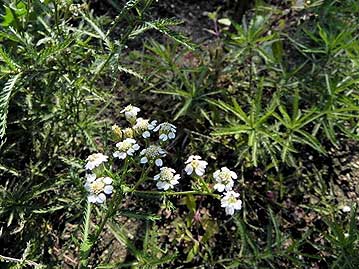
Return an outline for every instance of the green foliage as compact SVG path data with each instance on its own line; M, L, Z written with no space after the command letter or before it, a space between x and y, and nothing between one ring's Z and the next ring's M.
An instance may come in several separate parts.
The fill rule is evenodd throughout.
M356 0L338 1L283 1L276 6L269 4L276 1L253 1L253 8L238 20L229 15L250 8L250 1L231 1L233 11L222 7L208 11L208 17L215 28L203 44L195 44L174 29L183 26L183 19L156 18L151 6L166 5L153 0L107 1L26 1L4 0L0 9L0 246L0 260L8 268L59 268L65 266L107 268L315 268L359 268L357 206L352 206L351 213L345 214L338 209L339 204L355 199L357 190L356 179L340 180L349 173L346 166L338 173L336 161L350 159L356 166L355 153L350 146L358 142L359 118L359 47L358 43L359 7ZM85 191L83 187L83 160L91 151L107 149L113 141L108 132L108 125L117 119L119 112L130 101L144 108L145 115L155 111L159 120L168 121L172 118L178 128L178 135L169 147L179 153L171 155L174 169L180 167L184 155L201 154L210 164L234 166L239 176L235 186L240 191L244 209L232 217L219 213L218 194L212 193L211 174L197 180L188 180L182 175L184 187L190 186L195 190L182 192L168 191L160 193L136 188L146 188L147 173L138 166L107 174L115 179L116 192L110 203L100 208L85 203ZM129 218L141 226L136 232L124 225ZM120 252L118 246L124 247L121 259L111 254ZM167 38L167 43L157 37L157 33ZM349 156L341 156L344 146ZM149 209L147 203L156 208L156 212ZM157 211L160 200L163 204L161 210ZM134 205L128 202L136 198Z
M83 185L77 171L81 171L82 164L76 160L85 153L97 148L96 140L101 131L107 124L108 120L102 120L109 104L113 103L114 99L111 95L118 84L117 77L124 72L138 78L144 79L139 73L122 64L127 44L143 32L134 31L145 24L184 44L188 41L182 36L167 28L174 25L174 21L166 20L147 22L147 13L152 1L129 1L124 5L113 23L107 16L95 16L88 3L74 4L70 1L7 1L3 2L0 35L0 121L1 155L0 159L1 193L0 203L1 233L6 241L17 243L2 246L4 252L15 256L23 249L27 239L34 238L35 250L31 257L41 258L43 249L48 247L48 230L57 223L51 223L51 217L55 215L67 216L70 211L77 212L81 207ZM84 259L93 242L85 236L81 249ZM54 256L48 264L56 264Z

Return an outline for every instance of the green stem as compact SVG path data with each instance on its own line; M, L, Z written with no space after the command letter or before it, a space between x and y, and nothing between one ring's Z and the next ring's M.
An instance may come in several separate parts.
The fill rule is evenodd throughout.
M215 198L219 198L220 197L218 194L210 193L206 193L198 191L191 191L173 192L168 192L150 191L141 191L135 190L131 192L135 194L140 194L159 195L165 195L169 196L182 195L196 195L211 196Z
M207 183L205 182L203 178L199 176L195 176L194 178L198 180L202 186L203 187L204 187L207 192L210 193L210 190Z
M84 222L83 238L80 249L81 249L81 253L80 268L87 268L89 254L91 250L91 244L88 238L89 234L90 221L91 211L91 201L90 203L87 199L87 205L85 213Z
M98 228L94 236L91 240L91 243L88 248L83 254L83 256L80 263L80 268L83 269L87 268L89 258L91 251L94 247L106 224L109 218L114 215L122 201L122 193L118 194L119 193L115 193L115 194L111 200L108 208L105 215L104 215ZM86 211L86 223L84 231L84 241L82 242L85 242L85 238L87 239L88 235L90 219L90 210ZM91 205L92 204L88 202L90 205L89 204L87 209L91 209Z
M136 183L132 189L129 191L131 192L135 191L137 187L145 181L146 181L148 172L150 168L149 166L146 170L142 169L142 172L140 178Z

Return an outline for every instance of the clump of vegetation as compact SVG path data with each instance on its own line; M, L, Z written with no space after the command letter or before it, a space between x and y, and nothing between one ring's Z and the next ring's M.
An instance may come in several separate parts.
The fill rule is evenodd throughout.
M207 15L203 42L193 43L178 30L183 26L181 18L157 18L155 14L178 7L150 0L110 1L7 1L1 6L0 53L0 135L1 139L0 174L0 258L7 268L77 267L82 268L353 268L359 267L358 252L359 147L358 140L359 85L358 56L359 7L355 1L284 1L277 5L274 1L235 1L224 5L212 3ZM248 10L239 18L231 11ZM183 1L183 8L197 6Z

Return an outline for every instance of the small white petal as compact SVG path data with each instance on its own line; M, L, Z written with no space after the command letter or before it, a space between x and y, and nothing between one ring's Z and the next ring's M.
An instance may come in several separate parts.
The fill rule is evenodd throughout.
M91 195L89 196L88 197L88 201L91 203L96 203L96 196L95 195Z
M188 164L185 168L185 173L186 171L187 175L191 175L193 171L193 168L191 164Z
M156 166L161 167L163 165L163 161L160 159L156 159L155 162Z
M131 147L136 151L141 147L137 144L135 144Z
M91 183L92 182L96 180L96 174L87 174L86 177L87 181Z
M104 179L103 177L103 182L108 185L112 183L112 179L109 177L105 177Z
M164 189L165 183L161 181L158 181L156 185L158 189Z
M163 141L167 141L168 138L166 134L161 134L159 137L159 139Z
M125 159L127 155L125 152L119 152L117 156L119 159Z
M90 184L91 183L87 182L84 184L84 188L88 191L90 191Z
M85 165L85 169L88 170L93 170L95 167L96 166L92 163L88 163Z
M97 196L96 201L98 203L103 203L106 199L106 197L104 193L101 193Z
M166 183L164 183L163 188L165 191L169 189L171 187L170 184Z
M222 183L218 183L214 185L214 189L215 189L219 192L223 192L225 188L225 185L221 184Z
M226 207L226 209L225 210L227 215L233 215L234 213L234 208L232 207Z
M149 138L150 136L150 132L148 131L146 131L142 134L143 138Z
M199 167L200 168L195 169L195 173L199 176L203 176L205 172L205 170Z
M240 210L242 207L242 202L243 201L239 200L234 204L234 209Z
M107 194L111 194L113 191L113 186L111 185L106 185L104 188L104 193Z
M140 163L142 163L143 164L148 162L148 161L147 157L142 157L140 161Z
M174 139L175 137L175 133L171 132L168 134L169 139Z

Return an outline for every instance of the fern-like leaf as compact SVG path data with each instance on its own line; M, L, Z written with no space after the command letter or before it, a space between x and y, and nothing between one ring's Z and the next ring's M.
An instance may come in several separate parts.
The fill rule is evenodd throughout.
M8 110L10 99L12 94L15 89L17 83L21 76L21 73L18 74L10 78L5 84L5 85L0 94L0 138L3 139L5 135L6 131L7 123L7 118Z
M132 39L146 31L153 29L158 31L190 49L193 50L195 46L194 45L188 38L181 34L168 28L169 26L173 26L178 25L182 23L182 21L175 19L161 19L149 22L145 22L145 23L139 26L138 26L130 33L129 38L133 38Z
M126 2L125 6L122 9L120 13L121 14L118 14L113 22L112 21L111 28L107 31L106 36L106 37L110 35L110 34L121 20L125 14L139 3L142 1L140 0L131 0L127 2Z
M145 78L140 74L133 70L122 66L118 66L118 70L122 72L124 72L133 76L136 77L141 80L145 80Z
M7 65L12 71L16 71L19 67L19 66L6 52L1 46L0 49L0 61L1 61L7 64Z
M80 248L80 252L81 260L80 262L82 266L86 266L88 262L88 253L91 249L93 243L91 241L89 237L90 220L91 212L91 203L87 200L87 205L84 216L82 235L82 240Z

